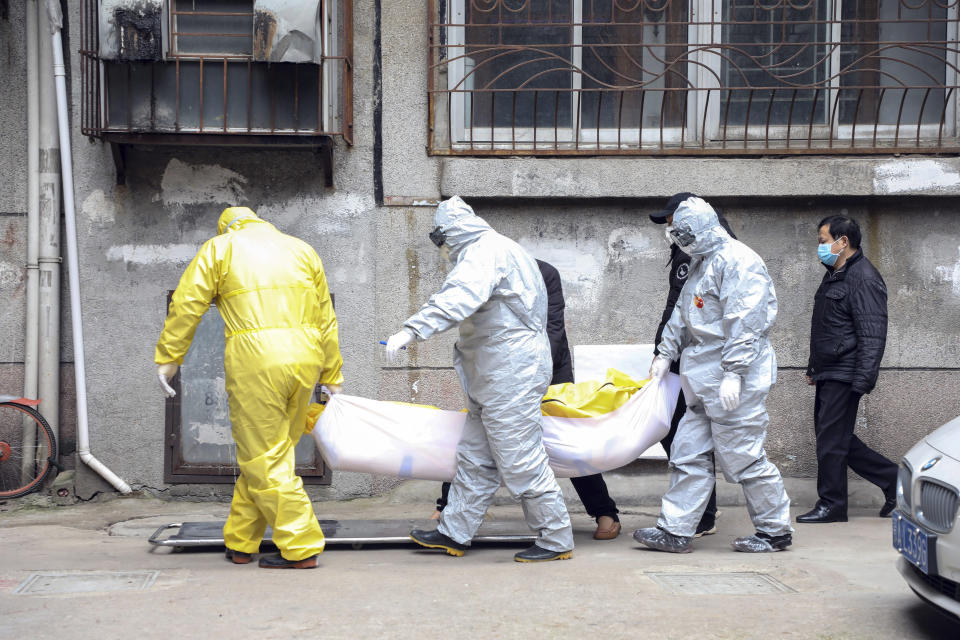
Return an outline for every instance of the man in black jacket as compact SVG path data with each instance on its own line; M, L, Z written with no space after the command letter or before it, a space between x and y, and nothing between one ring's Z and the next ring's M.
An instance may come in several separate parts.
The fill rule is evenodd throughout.
M847 467L876 485L884 492L885 501L879 516L889 516L896 503L897 464L871 449L853 433L860 399L875 387L885 346L887 327L887 292L882 277L860 250L861 230L854 220L841 216L832 216L820 221L818 254L827 271L816 294L811 329L807 383L816 386L814 421L818 464L818 501L814 509L795 518L801 523L843 522L847 520Z
M536 260L546 287L548 298L547 325L546 329L550 343L553 366L552 385L574 381L571 356L566 333L564 315L565 303L560 275L556 268L544 261ZM607 486L601 474L597 474L570 479L586 511L598 523L593 538L600 540L608 540L616 538L622 530L615 501L609 495ZM437 518L446 505L450 483L443 483L441 496L437 501L437 508L432 517Z

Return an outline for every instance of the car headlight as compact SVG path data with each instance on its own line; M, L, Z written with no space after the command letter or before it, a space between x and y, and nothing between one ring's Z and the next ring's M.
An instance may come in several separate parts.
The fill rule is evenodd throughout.
M902 462L898 469L897 484L897 500L899 505L909 512L911 509L911 490L912 472L905 462Z

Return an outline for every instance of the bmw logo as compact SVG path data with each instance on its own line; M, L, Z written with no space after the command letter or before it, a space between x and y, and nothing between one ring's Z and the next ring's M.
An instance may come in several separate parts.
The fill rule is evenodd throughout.
M921 471L926 471L935 466L941 459L941 455L933 458L928 461L921 467Z

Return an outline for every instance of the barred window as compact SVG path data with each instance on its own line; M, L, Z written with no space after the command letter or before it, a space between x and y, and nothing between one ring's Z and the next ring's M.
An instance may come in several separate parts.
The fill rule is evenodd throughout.
M283 144L314 144L309 139L340 135L352 142L352 0L83 0L81 32L82 83L83 87L82 120L84 134L122 140L147 134L153 142L173 133L172 141L199 140L199 134L285 137Z
M431 148L434 153L730 153L887 153L893 151L957 151L956 113L958 0L438 0L431 18L430 82Z

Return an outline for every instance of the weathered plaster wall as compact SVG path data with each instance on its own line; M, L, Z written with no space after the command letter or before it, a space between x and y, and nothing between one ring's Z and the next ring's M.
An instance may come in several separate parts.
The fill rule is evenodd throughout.
M804 382L813 296L824 272L816 256L816 224L825 216L839 212L859 220L864 230L864 250L885 276L889 292L890 334L878 389L864 400L861 422L862 437L895 460L920 437L960 413L960 395L944 392L960 379L960 294L953 278L960 265L960 219L955 200L884 202L865 205L839 200L751 203L717 200L739 238L755 249L765 260L777 288L780 315L772 336L780 368L780 380L769 401L771 420L769 452L786 473L815 474L812 419L813 392ZM591 201L515 202L476 199L472 204L495 228L518 241L536 257L553 263L561 273L567 302L566 320L570 344L652 342L666 297L668 251L660 228L647 218L663 201L636 201L629 204ZM445 270L426 235L431 226L427 208L397 212L383 251L394 251L382 270L385 276L400 263L407 267L402 281L384 279L379 290L392 292L393 303L380 309L383 336L392 331L439 286ZM418 344L388 376L395 399L422 398L424 387L440 391L444 403L456 407L456 379L449 370L449 346L430 343Z
M229 204L247 204L284 231L300 236L317 248L336 296L349 393L460 408L463 402L450 357L453 333L411 348L397 365L387 365L380 345L441 284L447 267L427 238L434 210L424 206L377 206L374 107L382 107L382 189L387 205L427 201L460 192L498 229L559 268L567 296L570 343L651 342L666 294L667 250L661 231L646 218L670 193L691 188L721 205L739 236L765 258L778 289L781 313L773 337L781 367L780 382L771 395L770 455L787 474L813 475L812 390L802 382L812 297L822 273L815 256L814 224L824 215L846 211L864 224L866 252L887 278L892 326L880 384L861 410L861 437L896 459L919 437L960 412L960 258L960 166L956 158L638 159L621 158L509 159L438 158L427 155L426 4L419 0L382 1L382 103L374 85L375 2L356 0L354 26L354 147L337 143L333 190L325 189L319 158L306 151L139 147L128 153L126 185L117 186L109 147L80 135L76 108L73 135L92 445L96 455L133 485L167 489L172 494L226 494L230 486L165 487L162 482L164 404L156 384L152 352L163 321L166 295L199 245L213 234L220 209ZM5 141L0 168L0 292L8 301L0 310L0 389L22 384L25 101L21 5L12 4L10 21L0 23L0 74L10 87L0 95L0 133ZM331 488L311 488L316 497L337 498L376 494L397 485L397 479L337 473ZM71 68L78 69L78 4L70 3ZM90 494L101 484L81 467L81 493ZM65 380L63 410L72 410L72 380ZM71 84L72 105L79 105L79 81ZM64 330L64 360L70 355L69 332Z

